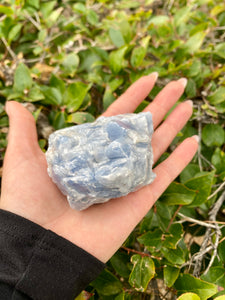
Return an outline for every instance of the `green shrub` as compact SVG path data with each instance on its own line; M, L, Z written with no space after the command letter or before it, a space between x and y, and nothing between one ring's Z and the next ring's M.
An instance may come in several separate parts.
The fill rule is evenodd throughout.
M8 127L8 119L4 110L4 104L7 99L25 102L36 118L41 148L45 151L49 133L53 130L86 122L91 122L98 116L133 82L140 77L155 71L159 71L159 78L155 87L137 111L142 110L170 80L186 77L189 81L181 101L187 98L194 100L194 112L191 120L173 142L168 153L187 136L197 134L202 138L199 150L193 161L169 187L120 249L107 264L107 268L87 289L88 294L81 294L78 299L151 299L160 299L173 299L184 293L179 299L205 299L214 298L224 293L225 283L225 258L224 221L225 207L223 203L225 195L224 188L225 170L224 125L225 101L225 30L225 5L223 0L161 1L147 0L136 1L132 0L45 1L41 0L2 0L0 8L0 145L3 161Z

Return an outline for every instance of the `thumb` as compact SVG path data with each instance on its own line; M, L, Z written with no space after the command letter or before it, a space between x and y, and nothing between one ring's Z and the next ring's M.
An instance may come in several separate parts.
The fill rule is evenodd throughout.
M9 121L8 147L13 147L14 149L27 151L28 150L39 148L36 127L35 120L31 113L21 104L15 101L7 101L5 108L7 115L8 113Z

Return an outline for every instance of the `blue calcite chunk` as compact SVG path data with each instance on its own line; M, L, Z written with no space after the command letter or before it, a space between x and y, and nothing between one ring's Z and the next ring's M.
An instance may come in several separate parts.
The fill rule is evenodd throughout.
M112 198L121 197L150 183L154 180L155 175L152 171L153 157L151 143L151 139L153 131L152 117L150 112L136 114L126 114L109 117L100 117L93 123L88 123L59 130L50 135L49 140L49 145L46 155L48 166L48 173L52 179L67 198L71 207L78 210L83 210L93 204L105 202Z

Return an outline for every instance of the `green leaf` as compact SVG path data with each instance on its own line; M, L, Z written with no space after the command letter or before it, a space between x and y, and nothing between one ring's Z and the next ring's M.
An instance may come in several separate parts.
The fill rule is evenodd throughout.
M134 36L135 34L135 33L131 27L130 22L129 24L128 20L124 19L118 24L119 26L119 28L121 32L126 43L127 44L129 44Z
M80 13L81 14L85 14L86 12L86 8L84 4L82 3L76 3L75 5L74 3L73 9L74 11Z
M142 47L137 47L133 49L131 57L131 65L134 67L139 67L142 63L147 51L146 48L145 48L141 46Z
M186 294L182 294L177 300L201 300L197 294L193 293L184 293Z
M53 25L58 19L64 9L63 7L60 7L55 10L49 15L47 20L46 20L49 27Z
M26 65L22 63L17 67L17 68L14 75L14 82L13 89L17 92L22 92L22 94L25 90L29 90L32 86L33 82L31 77L30 72Z
M223 296L216 297L214 300L225 300L225 295L221 295Z
M189 5L177 10L174 16L174 23L175 27L177 27L185 23L190 19L191 13L192 5Z
M118 2L118 6L120 9L124 9L128 8L130 9L139 7L141 5L139 1L129 0L124 0L126 1L121 1L120 4Z
M174 286L178 290L179 294L181 294L187 292L192 292L197 294L201 299L202 300L206 300L210 298L212 296L217 293L217 286L213 284L206 282L191 275L187 274L180 274Z
M9 125L9 121L7 116L4 116L0 118L0 127L8 127Z
M110 262L117 273L121 276L125 278L128 278L130 274L130 268L128 267L130 263L130 259L128 255L125 253L119 251L117 252L116 252L110 260Z
M161 198L163 202L164 203L168 205L187 205L191 203L194 199L196 195L196 193L195 191L190 189L183 184L176 182L174 182L170 184L170 185L161 197Z
M114 95L113 95L111 90L110 89L106 89L103 96L103 107L105 111L115 100L116 99Z
M219 173L219 174L225 171L225 154L220 148L216 148L215 152L213 153L211 161L214 166L216 167L217 173Z
M75 113L68 115L67 121L68 123L72 123L81 124L89 122L94 122L95 120L94 115L93 117L90 113L84 112L75 112Z
M66 117L67 117L65 112L61 111L58 111L56 114L52 124L55 129L58 130L66 127Z
M144 245L145 246L149 246L153 247L157 249L160 249L162 244L162 236L163 232L159 229L156 229L152 232L150 231L144 234L139 237L138 238L138 242Z
M118 50L112 51L109 56L109 63L110 69L111 69L113 73L118 74L122 68L124 68L126 66L126 62L124 58L125 55L127 50L127 46L124 46L124 47Z
M102 61L102 57L92 49L87 49L89 50L81 51L79 54L80 59L79 72L83 72L84 71L88 72L92 72L94 68L94 66L98 63Z
M26 6L30 6L35 9L39 9L40 4L39 1L40 0L26 0Z
M50 80L49 85L50 83L50 86L55 88L59 90L62 95L63 95L66 89L66 87L64 81L60 79L53 74L52 73Z
M170 21L168 16L164 15L158 15L160 16L155 16L150 19L149 24L152 24L156 26L161 26L169 23L169 21Z
M117 294L121 292L122 292L122 286L121 282L117 279L117 277L107 270L104 270L91 284L98 292L101 295L108 296Z
M20 23L19 23L14 26L12 28L9 33L8 38L9 43L13 42L12 41L17 39L19 34L20 34L21 30L23 25Z
M38 34L38 39L40 42L44 42L46 38L48 33L46 29L41 29Z
M213 105L219 104L223 102L224 100L225 102L225 88L224 86L220 86L217 90L207 97L207 100Z
M220 258L223 263L225 263L225 240L223 240L223 241L219 243L218 251L219 255Z
M114 92L117 88L121 86L124 80L123 78L116 78L112 79L112 80L108 82L109 87L111 92Z
M181 173L180 175L180 179L181 183L184 183L190 179L192 179L195 175L196 174L200 172L200 170L199 165L190 163Z
M171 263L174 265L180 265L184 263L185 263L185 255L183 251L180 247L175 248L177 249L162 248L161 251L161 252L166 259Z
M164 236L163 243L163 247L171 248L174 249L176 248L178 243L182 237L184 232L183 233L183 228L181 224L172 224L167 232L164 233L163 238Z
M187 69L185 66L184 70L184 74L189 77L194 77L198 75L202 72L202 63L200 59L196 58L195 57L191 63L191 64ZM196 82L194 81L195 82L195 86L192 84L191 84L190 88L194 86L196 90ZM186 86L185 93L187 89L187 88ZM188 84L190 80L189 78L188 82ZM192 83L192 81L190 82Z
M156 205L157 216L158 214L161 217L170 221L172 216L171 217L170 207L166 206L165 205L165 204L160 201L157 201L155 205Z
M62 68L65 74L65 75L74 76L75 73L78 67L79 63L79 57L78 55L74 53L71 53L67 55L62 62Z
M94 11L90 9L86 11L87 15L87 19L88 23L94 26L98 24L99 20L99 18L95 11Z
M32 102L43 100L45 97L40 88L38 85L34 85L30 90L28 96L29 101Z
M86 291L82 291L74 300L88 300L89 298L89 296Z
M64 103L71 112L74 112L79 109L88 91L91 87L91 84L87 85L82 82L76 82L69 85L64 94Z
M121 31L113 28L110 28L109 31L109 36L114 45L119 48L125 45L125 42L122 34Z
M0 5L0 14L4 14L8 16L11 16L13 13L13 9L12 11L11 7L2 5Z
M151 229L151 225L153 220L154 214L153 209L151 209L145 216L141 222L140 225L139 230L140 228L140 234L142 234L146 232L146 231L150 231Z
M215 16L219 14L225 10L225 5L224 4L221 4L213 6L213 8L210 13L212 16Z
M163 270L163 275L164 281L166 285L166 286L171 287L172 287L174 283L178 277L179 273L180 273L180 269L172 266L168 266L166 265Z
M215 46L215 48L214 53L219 56L225 59L225 42L221 43L220 43Z
M38 141L39 147L43 150L41 151L45 151L45 147L47 143L48 142L44 139L39 139Z
M225 288L225 268L223 267L211 267L207 273L206 275L202 275L201 278L201 279L211 283L217 284L217 285L222 287Z
M203 128L202 133L202 139L205 144L209 147L215 146L219 146L223 145L224 141L224 131L222 127L217 124L208 124Z
M150 281L154 276L155 272L155 266L153 260L149 257L141 257L140 255L136 254L132 256L131 261L133 265L133 268L130 275L129 280L130 285L140 292L144 292L147 288Z
M206 201L209 195L210 195L211 187L213 182L215 171L211 171L213 172L208 172L208 173L195 178L191 179L186 182L185 183L186 186L191 189L197 191L196 194L195 198L191 204L188 206L193 207L198 206Z
M195 97L197 92L196 83L193 79L189 79L187 85L185 89L185 94L186 94L188 98L193 98Z
M40 9L43 16L43 20L44 19L46 20L49 16L53 10L55 5L57 1L53 0L55 1L50 1L42 3L41 4Z
M41 86L41 90L45 97L44 101L43 99L42 102L44 104L57 105L61 105L62 103L62 96L58 89L51 87L45 86Z
M124 290L122 293L117 296L116 296L115 300L125 300L125 295Z
M206 35L206 32L200 31L202 32L198 32L189 38L185 44L181 47L184 48L189 54L193 54L199 50L202 45L203 42Z

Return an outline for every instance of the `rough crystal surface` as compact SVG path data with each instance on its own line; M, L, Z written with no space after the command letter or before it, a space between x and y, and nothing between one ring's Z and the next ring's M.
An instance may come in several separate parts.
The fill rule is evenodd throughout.
M49 140L49 145L46 155L48 166L48 173L52 179L67 198L71 207L78 210L82 210L93 204L105 202L112 198L121 197L150 183L154 180L155 175L152 171L153 156L151 144L151 139L153 131L152 117L150 112L144 112L137 114L126 114L109 117L100 117L93 123L88 123L59 130L50 135Z

